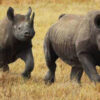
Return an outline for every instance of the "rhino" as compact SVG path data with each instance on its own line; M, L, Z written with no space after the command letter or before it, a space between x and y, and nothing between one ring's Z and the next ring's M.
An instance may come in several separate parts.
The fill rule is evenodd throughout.
M0 68L3 68L4 73L5 71L9 71L9 67L8 64L9 64L16 61L19 57L20 58L25 62L25 69L23 73L22 74L23 77L25 78L29 78L31 77L31 73L34 67L34 60L32 52L32 43L31 41L35 34L34 25L34 18L35 14L33 11L32 17L30 17L32 10L30 6L29 9L27 13L27 14L24 15L20 14L14 14L14 9L11 7L9 7L7 11L7 13L5 17L0 22Z
M45 56L46 64L48 68L48 71L44 79L45 83L54 83L55 79L56 64L56 60L59 58L69 65L71 66L70 80L74 80L79 83L81 83L81 78L84 71L88 76L89 78L92 82L100 82L100 76L97 71L96 68L97 64L99 67L100 63L100 11L94 10L96 11L90 11L85 15L66 14L64 14L60 15L60 16L56 23L51 26L46 34L44 41L44 52Z

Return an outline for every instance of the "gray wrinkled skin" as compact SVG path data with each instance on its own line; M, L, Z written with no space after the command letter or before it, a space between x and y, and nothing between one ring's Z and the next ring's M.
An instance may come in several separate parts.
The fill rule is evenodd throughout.
M92 82L100 82L100 77L97 72L96 69L96 65L100 65L100 60L99 62L100 56L100 11L90 11L86 16L70 15L64 15L64 14L60 16L58 21L53 25L50 28L45 37L44 46L44 50L46 62L47 65L49 70L46 75L44 80L45 80L46 83L53 83L55 79L56 63L55 63L58 58L60 58L66 63L72 66L70 77L71 80L75 79L79 84L84 70Z
M8 64L9 64L15 61L19 58L20 58L25 62L26 66L25 65L25 70L22 75L24 76L22 77L26 77L28 78L32 75L30 75L32 70L33 70L34 65L34 61L32 51L32 45L31 40L33 37L35 33L34 28L34 12L31 18L30 17L32 10L29 6L29 10L26 15L16 14L14 14L14 9L10 7L9 7L7 12L7 16L2 20L0 22L0 65L2 69L3 67L3 71L5 71L9 70L9 68Z

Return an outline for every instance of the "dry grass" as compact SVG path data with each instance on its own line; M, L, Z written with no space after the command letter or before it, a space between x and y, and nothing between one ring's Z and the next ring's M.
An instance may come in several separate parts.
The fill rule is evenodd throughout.
M24 69L24 62L19 59L15 63L11 64L10 65L10 72L8 73L2 73L4 72L0 71L0 100L100 100L100 84L98 84L94 85L93 82L92 84L85 73L84 74L82 78L82 84L80 87L77 83L73 82L70 82L69 77L70 73L70 69L71 67L64 63L59 59L57 62L56 81L53 85L49 86L45 85L43 79L47 71L47 69L44 58L43 49L43 43L44 37L49 27L58 20L58 16L62 13L67 13L81 14L85 14L90 10L96 9L100 9L100 3L90 2L86 2L82 3L78 2L71 2L63 4L59 4L44 2L46 3L39 3L39 2L32 5L31 4L32 9L36 12L35 22L35 26L36 34L33 40L32 39L33 45L33 52L35 60L35 68L33 72L32 71L32 75L31 79L27 80L24 80L20 75L20 74ZM25 14L29 5L10 5L8 6L12 6L15 8L15 12ZM4 5L0 5L0 19L2 19L6 14L6 10L7 12L8 5L2 4ZM100 72L99 67L98 70Z
M37 2L46 2L59 3L63 3L76 2L82 2L80 3L85 2L100 2L100 0L0 0L0 4L33 4Z

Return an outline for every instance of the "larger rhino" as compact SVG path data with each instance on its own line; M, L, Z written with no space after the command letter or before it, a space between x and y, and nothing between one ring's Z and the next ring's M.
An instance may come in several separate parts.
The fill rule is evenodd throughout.
M97 72L96 67L96 65L100 65L100 11L90 11L87 15L83 16L81 16L69 14L64 15L64 14L60 16L58 21L53 25L50 28L45 37L44 46L44 50L46 62L47 65L49 70L46 75L44 80L45 80L46 83L53 83L55 79L56 63L55 63L58 58L60 58L66 63L72 66L70 77L71 80L75 80L80 83L81 78L84 70L86 74L87 74L91 81L98 82L100 82L100 76Z
M29 12L28 10L27 14L23 15L19 14L14 14L14 9L11 7L9 7L7 11L7 13L6 17L2 20L0 22L0 67L5 71L9 70L8 64L12 63L13 62L19 58L20 58L24 61L26 65L25 70L22 74L23 77L29 78L31 75L31 71L33 70L34 64L33 56L32 51L32 45L31 41L35 33L34 28L34 14L33 12L31 19L30 17L32 10L30 6L29 8Z

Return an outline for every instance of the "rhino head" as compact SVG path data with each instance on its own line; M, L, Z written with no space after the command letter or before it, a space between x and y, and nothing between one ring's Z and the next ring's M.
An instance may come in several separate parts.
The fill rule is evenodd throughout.
M8 21L9 19L12 24L12 28L13 32L12 32L14 37L18 40L21 41L26 41L32 39L32 37L33 37L35 33L34 28L34 18L35 14L34 11L31 17L32 10L30 6L29 9L26 15L14 14L14 9L11 7L9 7L7 13Z

